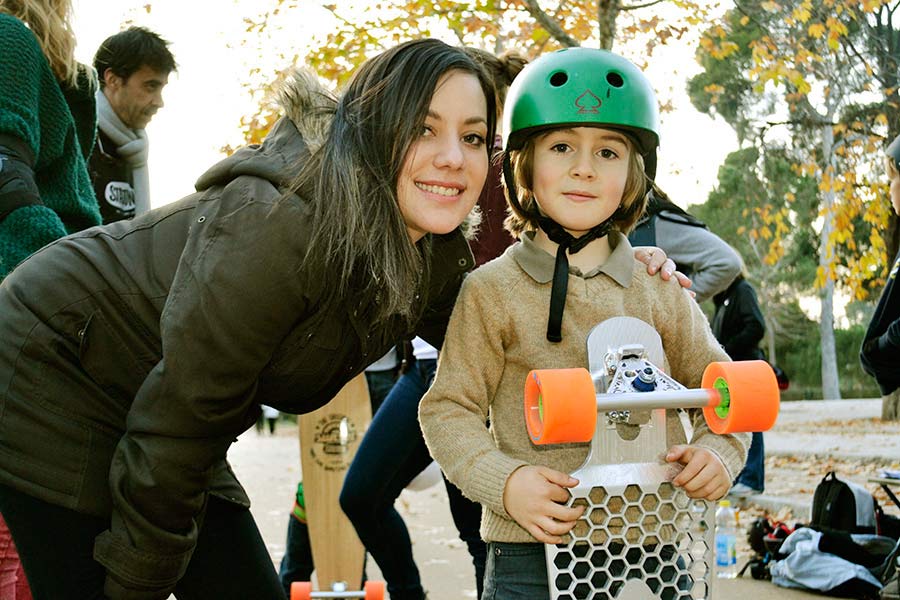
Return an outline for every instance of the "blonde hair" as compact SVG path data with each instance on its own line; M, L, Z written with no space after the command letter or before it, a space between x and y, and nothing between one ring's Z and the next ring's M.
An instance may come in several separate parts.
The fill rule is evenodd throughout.
M73 87L77 85L79 73L85 68L74 59L75 38L71 26L72 0L0 0L0 12L8 14L24 22L35 35L50 66L59 81Z
M504 223L505 228L516 237L527 231L538 230L538 220L541 215L533 190L535 140L542 135L546 135L548 130L527 139L521 150L513 151L510 157L521 210L513 203L508 202L508 215ZM631 231L646 207L648 182L645 172L644 160L638 152L632 140L626 136L626 141L629 151L628 173L621 202L613 217L613 228L625 234Z

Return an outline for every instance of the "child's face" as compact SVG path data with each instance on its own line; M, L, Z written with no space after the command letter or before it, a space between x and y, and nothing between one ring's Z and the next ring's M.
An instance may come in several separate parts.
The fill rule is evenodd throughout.
M890 180L890 191L891 203L896 214L900 217L900 172L894 171Z
M628 176L631 146L623 134L611 130L592 127L575 128L554 130L535 139L533 169L533 193L542 212L577 237L609 218L621 203Z

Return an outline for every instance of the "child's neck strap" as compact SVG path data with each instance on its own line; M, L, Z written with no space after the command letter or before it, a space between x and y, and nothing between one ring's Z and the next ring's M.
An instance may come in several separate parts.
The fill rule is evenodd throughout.
M541 216L538 221L540 227L554 243L558 244L552 283L549 315L546 339L553 343L562 342L561 325L567 293L569 266L567 251L574 254L584 248L592 241L607 235L611 229L618 212L618 210L612 216L583 235L577 238L573 236L560 225L546 216Z

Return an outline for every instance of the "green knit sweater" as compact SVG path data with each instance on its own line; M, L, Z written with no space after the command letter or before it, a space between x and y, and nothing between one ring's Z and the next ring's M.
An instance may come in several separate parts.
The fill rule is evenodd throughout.
M51 241L101 222L99 208L91 184L86 162L94 143L96 127L96 110L92 92L85 75L77 88L63 88L55 76L35 36L19 19L0 13L0 134L18 138L28 145L34 156L33 172L43 206L35 205L17 209L0 222L0 280L29 255Z

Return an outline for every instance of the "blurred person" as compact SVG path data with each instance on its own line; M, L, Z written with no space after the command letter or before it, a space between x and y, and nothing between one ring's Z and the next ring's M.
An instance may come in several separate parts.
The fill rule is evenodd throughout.
M691 290L695 295L697 302L702 302L725 290L740 273L741 269L740 257L725 241L709 230L704 223L672 202L656 183L652 182L648 195L647 208L628 238L633 245L657 246L663 249L667 254L692 281ZM654 159L648 163L655 173L656 163Z
M170 73L176 69L176 64L167 42L157 34L143 27L131 27L108 38L101 44L94 57L94 66L99 78L99 89L96 93L98 116L98 129L97 142L89 162L92 181L104 223L130 218L148 211L151 207L148 163L149 143L145 128L157 111L164 106L162 95Z
M900 289L897 285L897 276L900 271L900 253L897 254L889 271L886 284L866 332L860 353L860 359L864 370L875 378L882 394L882 420L900 420ZM890 182L890 197L891 205L896 214L900 217L900 135L891 142L885 152L886 171Z
M46 244L66 235L100 223L101 219L97 201L92 190L86 162L94 142L96 123L94 84L89 69L74 60L75 43L70 26L71 0L0 0L0 166L0 281L25 258Z

